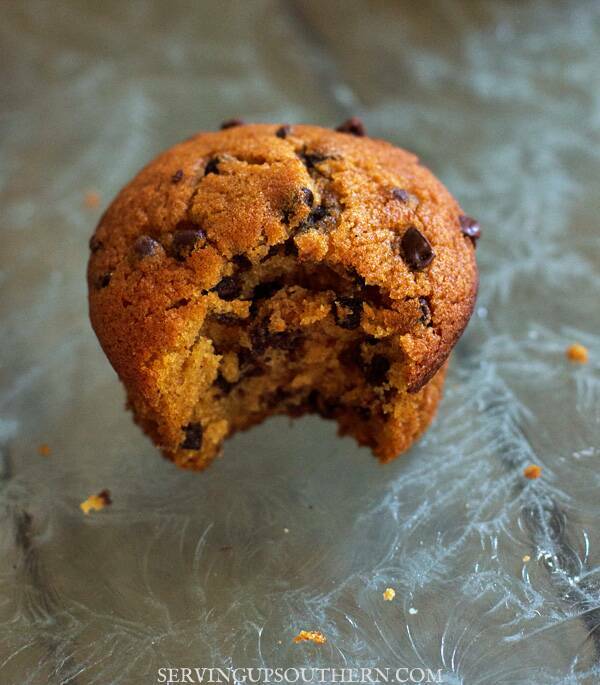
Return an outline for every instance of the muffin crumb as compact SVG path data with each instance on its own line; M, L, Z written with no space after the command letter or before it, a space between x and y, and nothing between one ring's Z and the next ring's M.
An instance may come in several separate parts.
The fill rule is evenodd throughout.
M95 191L87 191L84 196L84 205L89 209L95 209L99 206L101 198L99 193Z
M112 503L109 491L105 489L96 495L92 495L79 505L84 514L88 514L92 511L99 511Z
M542 472L542 468L538 465L532 464L524 468L523 475L527 478L532 480L540 478Z
M308 642L312 642L315 644L325 644L327 640L325 636L319 631L308 631L302 630L293 640L294 643Z
M581 344L575 343L569 346L566 350L566 355L569 360L573 362L584 364L589 361L589 353L587 348Z
M43 443L38 446L38 452L40 456L46 457L50 456L51 452L51 450L50 446L46 443Z
M388 587L383 593L383 599L386 601L390 601L394 600L396 593L394 589Z

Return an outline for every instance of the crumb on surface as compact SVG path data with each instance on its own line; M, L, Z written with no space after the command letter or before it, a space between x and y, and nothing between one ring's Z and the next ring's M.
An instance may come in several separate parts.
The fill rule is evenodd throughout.
M527 478L532 480L536 479L540 477L542 473L542 469L539 465L531 464L524 468L523 475Z
M293 640L294 643L307 642L312 642L316 644L322 644L326 643L326 637L319 631L308 631L302 630Z
M526 563L530 561L531 559L530 555L527 554L522 557L522 561Z
M588 362L589 356L588 349L584 346L578 343L575 343L566 348L566 355L569 360L575 362L584 364Z
M416 615L418 613L418 609L414 608L415 607L411 607L408 609L408 613L412 615Z
M98 192L90 190L85 193L84 198L84 203L86 207L90 209L94 209L98 207L100 203L100 195Z
M395 597L396 593L394 589L388 587L383 593L383 599L386 601L392 601Z
M45 457L50 456L51 452L51 450L50 446L46 443L43 443L38 446L38 454Z
M99 511L112 503L109 491L105 489L96 495L92 495L79 505L84 514L88 514L92 511Z

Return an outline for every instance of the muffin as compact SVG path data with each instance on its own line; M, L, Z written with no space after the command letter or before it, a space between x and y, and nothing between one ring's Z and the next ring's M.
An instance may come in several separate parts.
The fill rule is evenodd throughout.
M350 434L385 463L406 449L427 429L441 396L448 356L472 314L478 281L474 247L479 234L479 224L465 215L451 195L414 155L384 141L367 138L359 120L351 120L335 130L305 125L287 126L230 122L219 132L201 133L159 155L124 188L105 212L90 242L91 254L88 267L89 302L92 325L107 356L125 386L133 417L167 457L183 468L203 469L218 455L225 437L276 414L299 416L312 412L337 421L341 434Z

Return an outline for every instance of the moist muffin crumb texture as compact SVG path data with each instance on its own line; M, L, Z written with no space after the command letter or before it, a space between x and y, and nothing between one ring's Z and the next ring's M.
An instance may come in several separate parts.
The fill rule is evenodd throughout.
M352 435L384 462L408 448L430 423L441 394L447 357L471 315L478 283L474 249L480 226L463 211L441 183L408 152L358 133L356 125L343 127L339 132L310 126L244 125L235 121L219 132L200 134L158 156L121 191L102 218L92 238L88 275L91 322L107 355L127 389L129 405L137 421L169 458L184 468L203 469L219 453L224 438L276 414L298 416L309 412L337 420L341 433Z

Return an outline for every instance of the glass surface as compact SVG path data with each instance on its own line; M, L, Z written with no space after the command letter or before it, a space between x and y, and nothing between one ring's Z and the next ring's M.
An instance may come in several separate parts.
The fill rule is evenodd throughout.
M156 683L160 666L286 666L425 668L442 670L443 683L472 685L600 683L600 42L600 8L596 2L328 2L72 2L4 2L0 9L1 79L0 400L0 683ZM123 410L124 394L88 324L84 275L89 235L108 201L142 164L179 139L238 115L251 121L337 123L351 115L362 115L370 133L414 150L482 223L484 236L478 249L482 285L476 314L454 355L439 417L419 445L391 465L381 466L350 439L337 439L334 423L311 417L293 422L278 417L227 442L223 457L204 474L183 473L164 461ZM113 506L84 517L78 503L106 487L112 492ZM590 363L579 366L565 359L565 348L575 341L589 347ZM326 645L292 643L301 629L323 631ZM525 480L522 469L533 462L544 468L539 480ZM395 601L384 602L382 591L395 588Z

